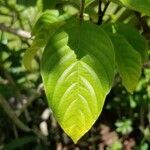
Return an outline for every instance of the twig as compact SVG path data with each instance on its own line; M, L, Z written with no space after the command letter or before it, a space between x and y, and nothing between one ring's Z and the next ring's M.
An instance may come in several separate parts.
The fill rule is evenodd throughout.
M145 63L144 62L143 68L150 68L150 61L149 61Z
M83 20L83 16L85 3L85 0L80 0L81 2L80 6L81 4L80 9L80 20Z
M29 39L31 39L31 33L28 32L20 29L12 28L2 23L0 23L0 30L3 31L16 35L22 38Z
M148 116L149 128L150 126L150 104L148 104Z
M101 4L102 6L102 2L103 1L99 0L98 9L98 23L96 24L100 25L102 21L102 16L101 18L102 12L102 8Z
M147 39L149 40L150 38L150 29L148 25L145 17L142 17L140 13L139 12L135 12L135 14L138 20L140 27L142 27L143 31L143 33L142 33L146 38Z
M139 12L135 12L135 14L139 21L139 23L143 29L144 34L145 32L149 31L149 27L144 17L141 17L141 14Z
M39 138L45 142L47 141L47 137L43 135L39 129L35 127L35 128L32 129L32 132L36 134Z
M2 65L0 63L0 67L1 73L2 71L5 77L8 81L11 86L13 87L14 91L15 95L16 93L17 98L21 98L21 94L17 87L15 82L11 75L8 71L4 69Z
M33 97L32 95L28 100L26 104L24 104L22 108L16 112L17 116L19 117L28 107L29 106L30 106L35 99L39 97L39 93L33 93Z
M0 95L0 103L2 107L6 113L12 120L16 126L22 130L27 132L31 131L31 129L18 119L15 113L12 109L8 103L2 95Z
M11 14L4 13L0 11L0 15L9 17L13 17L13 15Z
M19 119L16 115L14 111L12 109L9 104L6 100L1 94L0 97L0 104L2 108L3 108L6 113L11 119L18 128L26 132L32 132L38 136L41 140L46 141L46 137L41 133L41 131L36 128L34 128L32 129L27 126L21 121Z
M101 25L102 24L103 16L104 16L107 9L110 3L110 1L109 1L106 3L104 8L102 12L102 8L101 4L102 6L102 2L103 1L99 0L99 4L98 13L98 23L96 24Z

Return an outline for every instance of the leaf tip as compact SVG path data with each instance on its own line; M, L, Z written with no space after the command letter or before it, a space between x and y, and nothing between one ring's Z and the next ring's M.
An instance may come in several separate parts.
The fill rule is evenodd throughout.
M80 129L78 128L79 129L75 128L72 130L71 131L65 128L63 128L63 129L67 135L71 138L75 145L76 144L77 144L80 139L88 132L91 127L91 126L87 128L84 127Z
M71 138L75 145L76 143L77 145L77 141L78 142L80 138L78 139Z

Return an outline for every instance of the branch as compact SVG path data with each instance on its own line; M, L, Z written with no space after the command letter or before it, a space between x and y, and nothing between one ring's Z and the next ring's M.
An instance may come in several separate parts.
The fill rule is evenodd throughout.
M149 61L145 63L144 63L143 67L146 68L150 68L150 61Z
M143 31L144 33L148 31L149 31L149 27L147 23L147 22L144 17L143 18L139 12L135 12L135 14L137 18L139 21L139 23L143 29Z
M81 2L80 6L81 4L80 9L80 20L83 20L83 16L85 4L85 0L80 0Z
M20 29L12 28L2 23L0 23L0 30L3 31L16 35L22 38L29 39L31 39L31 33L28 32Z
M0 95L0 104L6 113L12 120L16 126L22 130L27 132L31 131L31 129L18 119L18 118L15 113L12 109L8 103L2 95Z
M43 135L39 129L34 128L32 129L30 128L21 121L17 116L13 110L10 106L8 102L6 100L1 94L0 96L0 104L2 108L3 108L6 113L11 119L17 127L26 132L32 132L38 136L39 138L45 142L47 140L45 136Z
M15 82L10 73L6 70L4 68L1 63L0 65L0 69L2 73L3 73L5 78L7 79L9 84L13 87L14 91L14 94L18 97L16 98L21 98L21 94L17 87Z
M135 12L135 14L139 22L140 26L141 27L142 27L143 31L142 35L143 34L146 38L147 39L149 40L150 36L150 29L147 22L145 17L142 17L140 13L139 12Z
M12 14L4 13L0 11L0 15L9 17L13 17L13 15Z
M29 99L26 104L24 104L22 108L20 110L16 111L16 115L19 117L32 103L33 101L37 99L40 95L40 94L36 92L34 93L33 94L30 98L29 96Z
M103 1L99 0L98 9L98 23L96 24L100 25L102 21L102 16L101 18L102 12L102 8L101 4L102 6L102 2Z
M101 4L102 6L102 2L103 1L99 0L99 4L98 8L99 6L98 11L98 23L96 24L101 25L102 24L103 16L104 16L107 9L110 3L110 1L109 1L106 3L104 8L102 12L102 8Z

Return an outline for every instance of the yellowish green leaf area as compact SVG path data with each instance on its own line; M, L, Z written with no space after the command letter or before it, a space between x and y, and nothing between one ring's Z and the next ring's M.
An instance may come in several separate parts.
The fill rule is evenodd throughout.
M150 0L113 0L116 2L121 2L124 6L128 6L127 7L140 12L144 13L148 15L150 15Z
M106 33L99 27L89 22L84 22L77 19L73 19L64 25L49 41L45 49L42 57L41 68L41 72L46 93L50 107L52 110L55 117L60 125L63 129L72 139L75 143L90 129L97 119L101 112L106 96L109 92L111 88L114 77L115 61L115 55L114 51L113 46L110 39Z

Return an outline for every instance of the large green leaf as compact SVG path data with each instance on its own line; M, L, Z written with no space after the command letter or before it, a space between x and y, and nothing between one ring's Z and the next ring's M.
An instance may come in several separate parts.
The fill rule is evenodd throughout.
M49 104L53 112L55 117L61 126L64 130L73 140L76 143L79 139L82 136L89 130L96 120L101 112L106 96L110 90L113 82L114 74L115 58L112 44L109 38L102 29L93 24L87 22L83 22L71 20L51 39L46 47L42 57L41 68L41 72L45 89Z
M148 15L150 15L150 0L111 0L118 3L121 3L125 6L134 10L144 13Z
M137 30L133 27L127 24L119 23L107 23L109 24L105 24L104 26L107 31L112 32L118 33L124 37L132 46L133 48L141 54L142 61L143 63L148 60L148 46L147 42L144 37L140 34L138 30Z
M114 48L116 56L116 63L117 69L122 79L122 82L123 84L130 93L132 93L136 87L137 84L141 73L142 62L140 53L135 50L132 46L126 39L126 38L118 33L117 34L117 29L116 31L114 27L112 31L111 32L110 27L111 26L103 25L103 27L107 32L109 35L111 39L114 46Z

